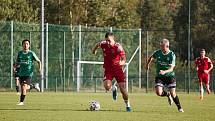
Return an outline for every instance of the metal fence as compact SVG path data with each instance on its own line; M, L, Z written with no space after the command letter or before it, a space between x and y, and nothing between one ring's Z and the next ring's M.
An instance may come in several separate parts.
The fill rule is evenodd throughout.
M147 73L144 68L147 57L152 54L155 49L159 48L159 41L164 37L170 39L171 49L177 53L181 48L177 48L177 44L174 40L174 31L151 31L136 29L118 29L109 27L105 28L78 26L63 26L46 24L44 33L45 37L44 49L45 51L45 57L44 87L44 91L77 91L77 79L81 78L80 87L80 91L88 91L93 92L104 91L102 80L103 80L103 70L101 65L90 64L83 64L80 69L82 74L81 77L77 77L77 61L92 61L99 62L103 61L101 49L96 56L91 54L91 49L94 47L95 43L103 39L106 31L114 31L116 41L122 44L127 56L127 61L131 58L137 48L139 52L135 54L134 57L129 66L128 83L129 92L141 91L146 92L154 90L154 83L155 69L153 68ZM39 24L30 24L15 22L0 22L0 55L0 91L4 91L13 90L15 82L13 76L12 65L16 58L18 51L22 49L21 42L24 39L30 39L31 43L31 48L39 57L41 48L40 37ZM181 67L182 63L178 60L181 58L177 56L176 76L177 78L177 89L181 91L197 91L198 89L197 77L193 69L191 71L191 82L188 82L188 76L187 74L188 70L187 66ZM34 70L33 83L42 81L39 74L37 71L38 68L35 63L36 69Z

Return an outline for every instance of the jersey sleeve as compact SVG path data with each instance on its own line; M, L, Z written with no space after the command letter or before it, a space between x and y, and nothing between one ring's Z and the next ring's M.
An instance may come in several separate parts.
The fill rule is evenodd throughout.
M158 53L158 51L154 51L152 55L151 56L155 59L157 59Z
M106 43L106 41L104 40L101 41L96 44L101 48L104 48L104 46Z
M176 61L175 63L176 59L176 55L172 52L172 60L170 61L170 65L175 66L176 64L175 65Z
M32 51L33 59L33 60L38 61L40 61L36 54L33 52Z
M213 64L210 58L208 58L208 64L210 64L208 65Z
M20 52L17 53L16 64L19 65L20 59L19 60Z
M121 57L126 57L125 54L125 52L122 46L119 44L117 50L117 54L118 52Z

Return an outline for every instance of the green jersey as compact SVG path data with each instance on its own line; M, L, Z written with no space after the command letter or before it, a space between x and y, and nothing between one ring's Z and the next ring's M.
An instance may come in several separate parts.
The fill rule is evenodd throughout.
M158 77L167 76L173 76L175 75L174 71L166 73L163 75L159 74L160 70L168 70L171 66L175 66L175 61L176 57L174 53L174 52L171 51L171 50L166 54L163 53L162 50L158 50L154 52L152 56L155 60L156 58L156 73Z
M17 59L17 63L19 68L18 73L19 76L32 76L33 74L34 65L33 67L33 61L40 61L39 59L34 52L29 50L26 54L24 51L19 51L18 54Z

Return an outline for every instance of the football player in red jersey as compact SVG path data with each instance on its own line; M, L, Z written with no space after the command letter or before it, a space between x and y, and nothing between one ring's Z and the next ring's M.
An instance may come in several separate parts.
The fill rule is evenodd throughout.
M206 87L207 93L210 94L211 92L209 85L210 77L210 71L212 70L213 66L213 64L209 57L206 56L206 52L205 49L201 49L200 53L200 57L196 58L195 63L197 65L196 69L198 76L199 81L200 95L200 99L203 100L203 92L204 94L203 83L204 83Z
M120 44L116 42L115 42L113 33L111 32L107 32L105 35L105 40L103 40L97 43L93 49L91 53L96 54L96 50L99 48L101 48L103 52L104 62L103 66L104 70L104 86L107 91L110 91L112 88L112 92L113 98L115 101L117 97L117 88L114 84L112 87L112 81L114 77L117 81L119 87L122 94L122 96L126 105L126 111L130 112L131 110L130 104L128 98L128 94L125 88L125 80L124 73L122 69L122 66L125 65L126 60L126 56L124 50Z

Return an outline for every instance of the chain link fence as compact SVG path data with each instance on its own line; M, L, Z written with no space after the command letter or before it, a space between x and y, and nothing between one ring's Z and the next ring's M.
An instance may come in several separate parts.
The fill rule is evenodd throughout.
M127 61L131 59L133 55L134 57L129 65L128 78L129 92L135 92L139 91L144 92L150 92L154 90L154 86L155 68L152 67L150 71L147 74L144 68L147 58L152 54L154 50L158 49L160 40L165 37L170 40L170 48L176 53L177 59L176 68L175 67L177 82L177 89L183 92L187 92L188 88L191 91L198 91L198 81L194 69L191 69L191 82L188 81L188 74L187 76L188 69L186 65L180 61L180 57L177 53L182 50L176 46L180 43L174 41L175 34L173 31L161 30L151 31L135 29L120 29L108 27L104 28L80 26L67 26L46 24L44 33L45 37L45 76L44 85L45 91L54 91L58 92L73 91L77 91L77 78L81 78L80 87L80 91L94 92L105 91L103 87L103 70L102 65L94 64L82 64L81 69L81 77L77 77L77 61L89 61L102 62L103 58L102 51L99 49L97 55L92 55L91 50L97 42L103 39L106 32L111 31L114 33L116 41L122 45L126 53ZM33 50L40 58L40 51L41 47L40 38L39 24L31 24L16 22L0 22L0 42L1 40L0 49L0 91L9 91L14 90L15 82L12 72L12 64L15 62L17 54L22 48L21 43L23 39L30 39L31 43L30 49ZM32 83L40 82L40 76L37 70L38 70L37 64L35 63L34 75L32 79ZM139 51L135 54L134 54L135 50ZM213 81L211 81L212 87L213 85Z

